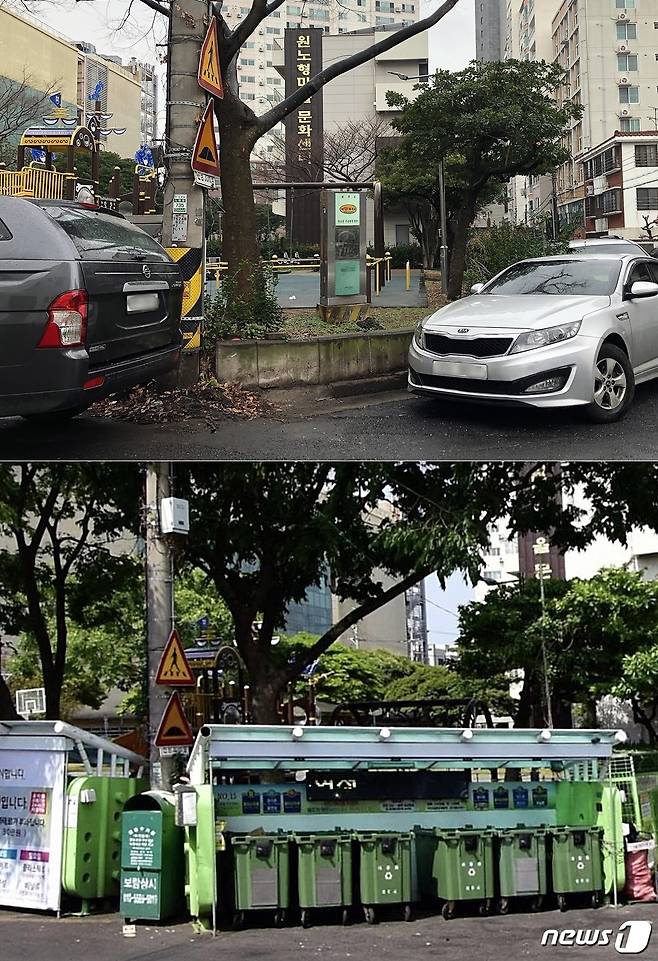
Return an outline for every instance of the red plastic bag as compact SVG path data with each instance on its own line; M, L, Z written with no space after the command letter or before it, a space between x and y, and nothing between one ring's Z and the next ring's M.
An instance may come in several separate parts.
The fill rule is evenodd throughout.
M657 896L653 884L652 874L649 864L649 853L646 849L632 852L626 852L625 858L626 878L624 893L629 900L644 902L656 902Z

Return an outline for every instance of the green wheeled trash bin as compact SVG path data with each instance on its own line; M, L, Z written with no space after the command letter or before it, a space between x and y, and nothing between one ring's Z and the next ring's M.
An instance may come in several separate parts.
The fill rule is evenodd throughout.
M302 927L309 927L311 922L311 909L322 908L342 908L342 923L347 924L350 918L350 909L353 899L352 870L352 836L348 833L336 832L321 834L299 834L295 836L298 854L298 893Z
M378 906L397 904L402 906L404 919L408 921L412 919L412 860L411 849L413 838L412 833L386 832L357 832L356 837L359 849L360 896L366 920L369 924L376 923Z
M499 892L498 911L503 914L508 912L510 899L518 898L531 899L530 904L531 909L536 911L541 908L548 889L546 840L547 834L545 828L531 828L520 827L513 829L502 829L498 835L498 866Z
M435 829L435 844L431 867L435 895L443 901L442 914L446 920L454 917L459 902L478 902L479 913L483 915L490 913L495 895L494 834L493 830L463 829Z
M289 882L290 857L289 852L290 837L286 833L257 835L231 835L230 842L233 857L235 908L232 926L237 929L243 925L246 911L262 911L270 909L274 910L274 924L281 927L285 922L290 901Z
M184 829L175 825L175 803L173 795L157 791L149 791L126 800L122 816L121 868L120 883L120 914L127 920L150 920L161 921L174 917L184 908L185 896Z
M595 827L557 827L551 829L552 842L551 861L552 886L557 898L558 907L562 911L567 909L567 895L587 895L593 908L599 906L602 900L604 883L603 876L602 829Z

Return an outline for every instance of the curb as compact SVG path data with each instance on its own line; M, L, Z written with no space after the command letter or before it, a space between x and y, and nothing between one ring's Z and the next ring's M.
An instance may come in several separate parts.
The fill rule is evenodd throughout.
M404 389L407 385L407 370L396 373L372 378L365 378L335 382L327 386L331 397L341 398L389 390L397 390Z

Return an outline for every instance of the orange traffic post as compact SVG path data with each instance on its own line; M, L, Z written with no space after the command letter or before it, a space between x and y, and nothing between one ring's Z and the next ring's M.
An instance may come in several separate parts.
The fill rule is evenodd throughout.
M405 289L410 291L411 283L411 276L410 261L407 261L406 264L405 275L406 273L405 284Z

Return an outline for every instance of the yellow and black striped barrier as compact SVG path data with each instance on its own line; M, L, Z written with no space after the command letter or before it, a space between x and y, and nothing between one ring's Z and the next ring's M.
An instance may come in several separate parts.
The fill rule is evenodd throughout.
M167 252L179 264L183 277L183 305L181 325L183 337L183 350L198 350L201 346L201 326L203 315L203 250L199 248L177 247L168 247Z

